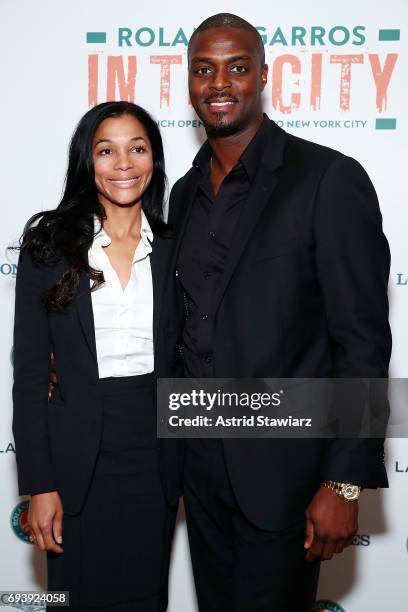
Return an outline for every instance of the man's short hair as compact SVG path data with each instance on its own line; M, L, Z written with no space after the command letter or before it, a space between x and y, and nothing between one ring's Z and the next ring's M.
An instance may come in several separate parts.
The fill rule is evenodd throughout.
M190 38L188 45L188 62L190 57L191 47L192 42L197 34L203 31L211 28L224 27L240 28L249 31L253 32L256 38L259 57L262 66L265 64L265 50L263 41L257 29L244 19L236 15L229 13L219 13L204 20L194 31Z

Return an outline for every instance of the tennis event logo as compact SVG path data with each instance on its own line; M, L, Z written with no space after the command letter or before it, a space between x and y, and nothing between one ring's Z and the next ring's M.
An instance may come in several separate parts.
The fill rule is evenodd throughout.
M16 505L13 509L11 515L11 527L15 535L21 540L26 543L30 544L29 536L28 517L29 501L25 500Z
M396 106L399 90L404 84L402 72L399 68L399 49L401 30L355 24L351 26L326 24L271 28L261 23L257 28L264 42L269 72L269 82L265 91L265 110L271 112L279 125L289 128L367 129L392 130L397 128ZM160 127L199 127L193 124L178 124L172 112L180 113L180 91L184 96L186 114L191 113L186 95L187 45L192 31L180 25L156 28L142 24L136 27L127 26L105 31L87 31L84 36L88 67L88 103L90 107L102 101L119 99L137 102L138 92L149 90L154 98L152 102L161 112Z
M19 603L13 602L15 603L10 603L5 601L4 603L0 601L0 608L4 608L20 610L23 612L45 612L46 609L45 604L33 605ZM69 610L69 608L66 609Z
M315 607L314 608L315 612L346 612L345 608L344 608L340 605L334 601L330 600L320 600L315 603Z
M0 275L4 277L14 278L16 277L17 269L17 265L12 263L6 262L0 262Z

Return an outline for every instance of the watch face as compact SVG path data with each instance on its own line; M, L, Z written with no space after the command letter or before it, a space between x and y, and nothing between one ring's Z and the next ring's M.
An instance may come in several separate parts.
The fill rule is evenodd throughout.
M359 488L357 485L345 484L342 488L342 493L345 498L350 501L357 499L359 496Z

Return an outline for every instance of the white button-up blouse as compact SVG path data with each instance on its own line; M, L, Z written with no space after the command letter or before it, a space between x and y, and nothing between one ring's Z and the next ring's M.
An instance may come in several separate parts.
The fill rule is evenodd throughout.
M138 375L152 372L154 367L153 346L153 294L150 255L152 249L153 233L143 210L141 216L141 239L134 253L130 278L127 287L123 290L118 276L103 248L111 243L111 239L102 228L97 234L88 253L89 264L94 268L103 272L105 283L91 293L95 330L99 378ZM95 216L95 232L99 227L99 220Z

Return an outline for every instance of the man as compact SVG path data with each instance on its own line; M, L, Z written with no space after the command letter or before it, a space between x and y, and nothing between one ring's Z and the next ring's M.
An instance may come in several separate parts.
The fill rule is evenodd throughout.
M193 107L204 124L208 139L195 157L192 168L175 185L171 193L169 219L175 227L175 244L170 264L169 313L167 328L168 351L173 356L178 345L187 377L386 377L391 343L388 321L387 285L390 259L375 191L365 171L356 161L338 152L289 135L262 113L261 95L268 78L262 41L256 29L237 16L221 13L204 21L195 31L189 43L189 91ZM361 487L388 487L381 440L335 439L225 439L187 439L185 455L184 482L186 517L200 612L311 611L315 600L320 560L332 557L350 543L358 525L358 495Z

